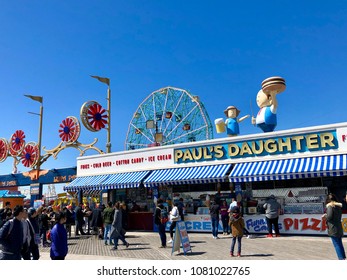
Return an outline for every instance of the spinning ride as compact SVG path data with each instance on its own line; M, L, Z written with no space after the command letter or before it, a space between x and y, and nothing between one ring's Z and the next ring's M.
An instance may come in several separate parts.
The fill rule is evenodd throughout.
M171 87L166 87L153 92L139 105L129 125L125 145L125 150L131 150L149 147L166 145L212 139L213 137L213 130L211 122L207 112L204 106L200 101L198 96L193 96L187 91L182 89Z

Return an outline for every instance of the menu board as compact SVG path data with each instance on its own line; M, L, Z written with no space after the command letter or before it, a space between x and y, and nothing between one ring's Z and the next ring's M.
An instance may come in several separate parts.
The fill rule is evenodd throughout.
M188 251L192 251L186 227L184 221L180 221L176 223L176 225L175 234L172 249L172 253L176 251L180 251L180 245L182 245L183 251L185 255Z

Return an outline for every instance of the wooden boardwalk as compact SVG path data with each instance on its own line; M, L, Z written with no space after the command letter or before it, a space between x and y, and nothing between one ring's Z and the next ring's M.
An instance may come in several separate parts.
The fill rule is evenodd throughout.
M166 249L159 248L160 242L158 233L152 232L127 232L127 241L131 244L127 249L121 244L116 251L111 251L112 245L105 246L103 241L92 236L83 236L69 239L69 253L66 259L71 260L127 259L132 260L140 259L145 260L231 260L230 253L231 237L220 235L220 239L213 239L211 234L203 233L189 233L189 238L191 245L192 251L184 255L182 251L172 253L171 243ZM283 236L276 238L266 238L263 234L251 239L242 238L242 258L233 258L233 260L337 260L336 254L331 241L329 237L315 236ZM40 248L42 260L49 259L49 248ZM345 249L347 249L347 238L343 238Z

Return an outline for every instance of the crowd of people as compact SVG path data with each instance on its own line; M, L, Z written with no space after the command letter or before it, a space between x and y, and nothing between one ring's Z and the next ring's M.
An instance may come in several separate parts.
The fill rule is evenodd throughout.
M39 247L50 247L50 258L53 260L64 260L68 252L68 239L72 237L72 228L75 226L74 230L75 236L93 234L96 238L104 240L106 245L112 245L112 250L117 250L119 239L128 249L129 245L125 238L127 227L127 208L125 203L116 202L116 203L109 202L107 206L101 205L97 205L92 209L87 205L80 203L73 210L71 205L65 206L59 211L53 211L52 207L47 207L41 206L36 209L32 207L27 209L20 205L16 205L12 210L10 202L6 202L4 208L0 210L0 242L1 246L0 257L1 260L38 260L40 257Z
M214 239L219 239L218 236L219 217L221 217L223 226L223 235L229 235L229 225L232 238L230 250L230 256L234 256L234 251L236 243L238 243L237 256L241 258L241 246L242 238L245 234L249 239L251 236L245 226L244 220L242 217L242 212L234 196L228 208L228 206L225 200L221 202L217 200L213 201L209 209L211 218L212 234ZM328 235L331 239L338 258L340 260L345 260L346 256L342 240L343 235L344 235L341 221L342 215L342 205L334 194L328 194L326 201L326 213L321 217L326 223L328 230ZM280 237L279 224L279 216L281 212L281 205L273 194L268 197L263 205L265 212L265 221L266 219L268 233L266 237L269 238L274 238L274 232L276 237Z
M57 213L49 208L41 207L37 209L31 207L30 209L25 208L21 205L16 205L12 210L9 202L7 202L5 208L7 209L1 212L1 222L0 236L1 250L0 259L3 260L37 260L40 258L39 247L41 245L45 247L50 245L50 256L52 260L64 259L67 253L67 232L65 227L66 219L66 214L62 211ZM49 236L50 241L46 240ZM6 215L2 214L5 211Z
M12 209L10 202L6 202L4 208L0 210L0 241L1 247L0 260L37 260L41 257L39 247L50 247L50 259L55 260L64 260L68 252L68 239L72 237L72 227L75 226L75 236L93 234L98 239L103 240L105 245L112 245L111 250L118 250L119 240L127 249L130 245L126 239L126 233L128 229L127 218L128 212L126 203L118 202L114 203L110 202L105 206L100 204L91 209L89 205L79 204L73 210L71 206L66 206L57 212L53 211L52 207L26 208L18 204ZM221 218L223 226L223 235L231 235L230 256L234 256L235 247L237 242L237 256L241 258L241 245L243 236L250 237L250 233L246 230L241 208L233 198L229 206L226 201L213 201L209 207L211 219L212 234L214 239L218 239L219 218ZM184 205L182 200L176 201L169 212L162 200L158 199L154 215L154 222L157 226L161 244L160 248L166 248L168 243L173 243L177 221L184 221ZM327 224L328 232L336 252L338 259L342 260L346 259L345 251L342 243L343 231L341 221L342 205L333 194L329 194L326 201L326 213L321 217ZM276 238L280 236L278 221L281 206L272 194L263 206L265 210L265 217L268 229L268 237L273 237L274 230ZM172 222L169 228L170 240L166 239L166 225L168 221Z

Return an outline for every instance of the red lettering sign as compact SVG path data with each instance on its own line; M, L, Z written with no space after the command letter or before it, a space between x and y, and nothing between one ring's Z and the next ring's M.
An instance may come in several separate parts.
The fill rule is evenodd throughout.
M285 218L283 221L285 231L288 231L292 229L306 231L304 230L323 231L327 230L326 223L320 219L306 217L301 219Z

